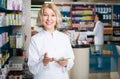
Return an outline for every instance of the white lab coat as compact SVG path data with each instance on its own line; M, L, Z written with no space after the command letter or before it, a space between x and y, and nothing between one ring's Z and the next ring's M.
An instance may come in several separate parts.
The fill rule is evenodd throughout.
M102 22L101 21L97 21L95 27L93 31L94 35L94 39L95 49L98 54L102 54L102 50L104 49L102 49L104 42L104 26ZM101 56L98 56L97 60L98 64L98 68L101 68L102 67L102 63L103 61Z
M68 74L68 69L69 71L72 67L74 63L73 60L74 62L74 56L73 52L68 36L63 33L60 32L56 30L56 32L55 30L52 36L51 33L48 32L44 30L43 30L41 31L37 34L32 37L31 40L29 49L28 64L30 72L34 74L34 79L69 79ZM72 58L68 60L68 64L67 67L63 67L61 66L57 63L55 61L51 62L46 66L44 66L42 61L44 57L45 56L43 56L45 52L48 52L48 56L51 57L56 57L54 58L58 59L62 57L68 57Z
M95 27L93 31L94 35L94 42L96 51L101 51L102 49L102 47L104 43L104 27L102 22L101 21L97 21Z
M102 22L101 21L97 21L95 27L93 31L94 35L94 44L97 45L103 45L104 43L104 33L103 33L104 31L104 27Z

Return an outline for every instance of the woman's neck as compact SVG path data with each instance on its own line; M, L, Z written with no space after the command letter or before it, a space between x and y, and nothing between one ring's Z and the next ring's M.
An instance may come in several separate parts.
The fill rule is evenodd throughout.
M43 29L52 34L54 34L52 33L56 30L54 29Z

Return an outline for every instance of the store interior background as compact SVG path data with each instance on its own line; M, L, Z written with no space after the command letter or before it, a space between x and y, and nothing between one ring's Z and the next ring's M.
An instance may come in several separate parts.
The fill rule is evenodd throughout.
M23 27L12 27L13 34L20 31L21 32L25 33L26 39L24 42L24 50L26 51L24 51L27 60L28 53L28 49L31 37L32 37L31 32L32 32L31 27L34 27L34 31L35 30L38 32L42 29L36 25L36 22L39 10L41 9L41 5L46 2L55 2L53 3L62 5L67 4L85 4L83 5L90 4L102 4L106 5L107 3L120 5L120 0L23 0L23 15L24 19L23 20L24 24ZM91 73L90 70L90 50L89 52L90 47L76 47L78 48L73 48L73 49L75 56L75 63L73 67L69 72L70 79L120 79L120 56L118 56L117 59L115 58L112 59L113 63L109 64L111 65L111 68L115 66L114 65L117 63L114 63L114 59L118 62L116 67L118 67L117 69L117 73L116 71L114 72L97 72ZM116 47L119 54L120 55L120 42L119 40L119 44L114 44ZM29 77L24 79L33 79L31 74L29 73L31 72L27 73L28 76L26 77ZM13 47L13 53L16 52L17 49L14 49ZM1 32L2 26L1 28L0 26L0 34ZM120 25L120 20L119 23ZM26 59L25 61L27 61ZM23 51L22 52L23 54Z
M120 1L118 0L66 0L63 2L60 1L62 0L31 0L31 27L35 27L36 32L37 31L42 30L40 28L36 26L36 19L38 15L39 9L40 11L41 5L45 2L55 2L57 4L63 4L76 3L81 2L86 3L90 3L95 2L99 4L99 3L114 3L112 2L119 3ZM103 1L104 1L105 2L103 2Z
M89 73L89 53L85 53L90 51L89 50L88 48L82 48L84 49L78 48L74 48L73 51L74 49L76 59L75 61L75 65L71 71L70 70L69 76L70 74L70 79L120 79L120 58L118 58L118 73L114 72L116 73L106 73L102 72L98 73ZM31 0L31 27L34 27L36 31L40 32L39 31L42 29L40 28L37 26L36 27L36 22L37 16L42 4L45 2L54 2L54 3L63 5L64 4L73 4L71 3L76 4L82 3L84 4L88 3L93 4L91 3L95 4L94 3L100 4L111 3L109 4L115 3L120 4L120 1L118 0L64 0L64 2L61 2L61 0ZM117 46L116 46L119 53L120 53L120 49L119 45ZM80 53L82 54L79 54Z

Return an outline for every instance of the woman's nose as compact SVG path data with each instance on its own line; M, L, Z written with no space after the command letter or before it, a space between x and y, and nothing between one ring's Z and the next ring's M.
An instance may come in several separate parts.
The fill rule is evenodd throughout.
M49 17L46 19L51 20L51 16L47 16Z

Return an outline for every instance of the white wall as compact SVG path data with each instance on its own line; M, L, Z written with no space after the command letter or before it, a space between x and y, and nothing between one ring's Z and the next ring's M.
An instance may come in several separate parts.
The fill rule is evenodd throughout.
M26 17L25 24L25 28L24 26L23 30L26 34L27 35L27 39L25 43L25 48L27 51L28 54L28 48L31 36L31 26L30 28L31 24L30 17L31 17L30 13L31 7L31 0L23 0L24 4L25 12L25 17L26 15L25 19Z
M28 49L31 36L31 27L30 29L31 23L30 19L31 17L30 13L31 7L31 0L23 0L23 13L25 25L21 27L14 27L13 30L14 28L13 33L14 33L18 31L24 32L25 34L26 36L27 34L27 40L26 38L25 45L26 53L28 53Z

